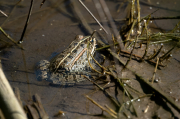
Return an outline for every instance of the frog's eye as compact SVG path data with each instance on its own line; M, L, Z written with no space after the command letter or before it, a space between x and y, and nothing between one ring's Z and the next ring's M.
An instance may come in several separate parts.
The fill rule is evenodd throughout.
M64 61L65 65L67 62L65 59Z
M74 43L74 47L75 46L79 43Z
M90 41L91 42L95 41L91 38Z
M73 53L77 53L77 50L73 50Z
M84 48L84 44L79 45Z

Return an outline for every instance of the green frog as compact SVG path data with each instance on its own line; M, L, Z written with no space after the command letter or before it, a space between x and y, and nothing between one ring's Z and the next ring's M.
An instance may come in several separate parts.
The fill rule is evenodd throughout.
M92 70L89 65L89 62L92 63L92 58L88 53L92 55L93 56L95 52L96 48L96 39L89 36L78 35L72 43L61 53L57 55L49 61L47 60L42 60L38 63L37 68L37 79L40 80L46 80L54 84L65 85L73 85L79 82L86 80L83 76L89 73L92 73Z

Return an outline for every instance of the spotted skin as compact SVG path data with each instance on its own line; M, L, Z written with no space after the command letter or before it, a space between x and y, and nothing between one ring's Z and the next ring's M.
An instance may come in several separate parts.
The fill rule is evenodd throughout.
M50 82L54 84L63 85L73 85L79 82L86 80L86 78L84 78L84 75L90 74L92 73L93 74L88 62L87 55L87 51L93 55L95 55L94 54L96 47L96 39L94 38L90 38L90 36L86 36L78 35L72 43L61 53L57 55L49 61L47 60L41 60L37 65L37 71L36 69L37 75L37 80L45 80ZM92 59L89 55L89 60L92 64Z

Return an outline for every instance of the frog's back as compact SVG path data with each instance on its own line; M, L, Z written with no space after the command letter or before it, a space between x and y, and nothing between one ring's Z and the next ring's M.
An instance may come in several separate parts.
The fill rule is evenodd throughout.
M51 58L50 65L50 69L51 71L55 71L57 69L61 69L70 70L70 67L71 69L73 64L74 66L74 62L80 53L83 52L84 48L88 47L87 46L87 40L86 40L83 42L79 43L83 38L83 36L82 35L78 35L77 37L76 35L76 38L64 51L56 56L52 59Z
M82 35L80 35L76 37L76 38L63 52L57 55L49 61L45 60L40 61L38 65L39 78L41 78L53 83L53 84L68 85L72 85L78 82L80 82L86 80L84 77L84 75L88 75L92 71L90 67L89 68L89 64L87 57L87 46L90 39L89 40L90 37L89 36L84 38ZM95 50L96 44L96 39L92 40L89 46L90 50L89 50L92 55L93 55ZM91 60L89 60L92 64Z

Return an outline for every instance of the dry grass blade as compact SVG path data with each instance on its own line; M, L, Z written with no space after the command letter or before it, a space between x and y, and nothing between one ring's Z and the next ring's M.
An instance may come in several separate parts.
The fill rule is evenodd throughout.
M132 23L131 29L129 31L128 36L127 36L125 41L128 41L133 29L134 29L134 26L136 22L136 21L135 19Z
M126 67L131 60L133 52L135 48L138 38L139 35L137 35L135 41L133 48L130 55L129 59L124 67L125 69Z
M120 49L123 50L124 49L124 45L120 35L119 34L119 33L113 19L106 4L104 0L99 0L107 17L109 21L113 31L116 37L119 44Z
M162 20L167 19L180 19L180 16L174 16L172 17L151 17L150 20L161 20L164 19Z
M150 40L150 36L149 36L147 27L148 23L146 23L145 19L144 21L146 32L146 39L147 39L146 43L147 41L146 46L145 52L142 58L143 61L147 53Z
M1 13L5 16L8 17L7 13L6 15L1 9L0 12Z
M113 71L110 67L109 69L112 75L115 79L117 79L118 82L123 89L130 101L131 100L133 99L133 97L129 91L129 90L126 89L123 83L117 76L114 72L113 74ZM138 114L135 107L134 108L134 103L135 102L131 101L132 106L136 116L138 117Z
M141 29L140 16L140 7L139 0L137 0L137 5L138 17L137 15L138 21L137 19L138 23L138 27L139 33Z
M0 27L0 31L9 39L15 44L22 49L25 49L17 43L16 42L16 41L9 36L2 28L3 27Z
M107 35L108 33L106 30L96 18L91 12L84 4L84 3L80 0L79 1L88 12L94 19L105 32Z
M163 45L161 45L161 48L157 51L159 52L154 53L152 56L147 59L148 61L149 59L149 61L153 59L159 54L163 47Z
M88 78L89 77L83 76L86 78L95 85L101 90L106 93L113 102L119 107L120 107L120 105L116 100L115 98L111 96L109 92L108 92L102 87L95 82Z
M95 101L88 96L86 95L87 100L88 99L97 106L103 110L101 111L105 111L106 112L115 118L116 118L118 117L111 112L107 110L103 107L100 105Z
M114 115L117 115L117 113L106 104L105 107L111 111Z
M172 30L168 33L173 33L178 27L180 24L180 20L173 29L174 30Z
M160 48L159 51L152 56L150 58L146 59L145 60L152 64L156 64L157 63L153 61L150 59L154 59L160 52L162 48ZM97 51L100 50L110 48L110 46L114 46L112 45L104 45L104 46L96 49ZM124 50L120 50L122 51L119 53L129 54L129 55L132 53ZM138 55L134 54L131 55L137 58L142 59L142 57ZM158 64L158 66L165 67L164 65L160 64ZM117 44L119 43L115 43L115 45ZM162 46L161 45L161 47L162 47Z
M178 42L176 45L163 55L159 58L160 64L168 55L178 44Z

